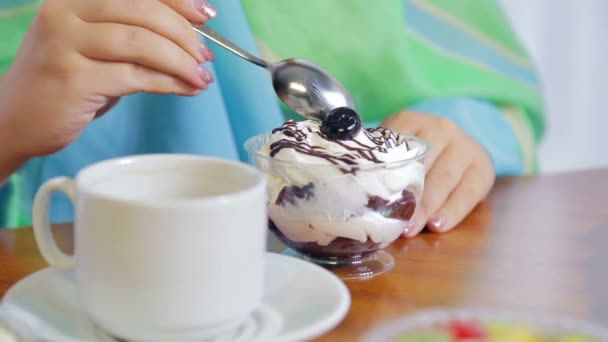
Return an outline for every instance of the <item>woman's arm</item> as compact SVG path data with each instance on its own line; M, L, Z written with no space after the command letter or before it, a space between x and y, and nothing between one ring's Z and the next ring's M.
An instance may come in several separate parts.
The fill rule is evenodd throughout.
M447 97L426 100L415 103L408 107L409 111L431 114L451 120L464 132L481 145L489 156L491 160L497 177L519 175L534 172L534 167L530 163L527 157L529 151L524 151L524 147L532 147L520 140L515 127L511 123L502 109L488 101L466 97Z

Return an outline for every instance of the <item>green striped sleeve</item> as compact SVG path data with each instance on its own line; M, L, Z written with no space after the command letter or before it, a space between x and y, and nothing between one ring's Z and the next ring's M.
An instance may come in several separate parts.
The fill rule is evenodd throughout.
M9 7L0 5L0 75L4 74L12 63L16 53L23 40L28 29L36 13L39 6L39 2L35 2L26 4Z

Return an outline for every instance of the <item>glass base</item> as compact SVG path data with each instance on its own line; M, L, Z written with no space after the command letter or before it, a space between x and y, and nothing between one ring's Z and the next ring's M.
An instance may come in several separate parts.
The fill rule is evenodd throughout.
M314 263L329 270L340 278L346 280L364 280L369 279L386 272L390 270L394 267L395 261L391 254L383 250L379 250L366 255L349 259L327 259L309 256L300 253L292 249L288 248L282 252L282 254L294 257Z

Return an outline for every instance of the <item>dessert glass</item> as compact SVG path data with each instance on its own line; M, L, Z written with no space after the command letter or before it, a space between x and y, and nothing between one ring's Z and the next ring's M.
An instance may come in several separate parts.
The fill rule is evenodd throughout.
M244 145L249 154L249 161L268 176L268 204L269 228L277 238L290 248L283 253L304 259L325 267L344 279L366 279L389 271L394 265L394 258L383 249L393 242L403 233L418 207L422 196L424 180L424 159L430 148L427 143L416 137L402 135L408 142L418 147L416 154L400 160L375 164L347 165L318 164L287 161L270 157L263 149L271 139L272 133L265 133L250 138ZM392 194L390 199L374 194L374 190L380 188Z

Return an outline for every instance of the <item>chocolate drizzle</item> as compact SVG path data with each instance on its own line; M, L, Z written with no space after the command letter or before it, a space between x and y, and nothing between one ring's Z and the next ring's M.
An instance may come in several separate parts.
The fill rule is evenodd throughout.
M394 133L390 130L385 128L380 128L362 129L363 134L369 139L371 145L367 144L356 139L344 140L331 139L324 135L319 131L314 131L308 126L303 129L299 129L296 122L290 120L272 131L273 134L280 132L287 138L282 139L275 142L270 145L270 156L273 157L283 149L290 148L300 153L324 159L335 165L343 164L348 166L357 165L356 159L361 158L376 163L382 163L375 153L387 153L389 149L405 144L406 150L410 150L409 144L404 136ZM325 148L318 146L311 146L307 140L308 135L315 134L326 140L338 145L351 152L339 155L328 153ZM352 170L342 170L348 173L357 171L356 168ZM358 146L353 146L353 143Z

